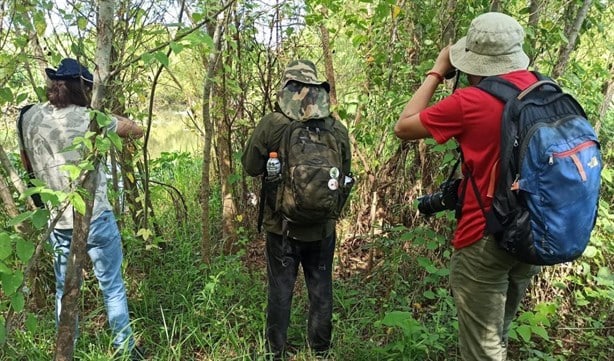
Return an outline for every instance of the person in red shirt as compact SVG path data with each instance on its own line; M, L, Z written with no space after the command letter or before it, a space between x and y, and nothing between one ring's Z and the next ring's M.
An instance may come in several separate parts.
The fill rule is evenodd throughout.
M484 206L488 211L492 200L491 184L495 185L498 172L496 164L500 154L500 142L501 120L504 104L493 96L475 87L486 76L499 76L524 89L538 80L528 69L529 59L522 49L524 30L516 20L502 13L491 12L480 15L472 21L466 37L441 50L431 71L427 73L425 80L406 105L394 129L396 136L405 140L412 140L432 137L439 143L444 143L453 138L459 143L463 156L463 174L472 174ZM507 337L510 325L532 277L539 272L539 267L522 263L499 247L493 237L485 232L486 222L472 186L468 184L465 191L461 214L452 242L454 249L450 266L450 284L458 312L459 328L459 348L463 360L497 361L506 360ZM466 75L470 86L460 89L434 105L428 106L438 85L442 83L445 75L455 69Z

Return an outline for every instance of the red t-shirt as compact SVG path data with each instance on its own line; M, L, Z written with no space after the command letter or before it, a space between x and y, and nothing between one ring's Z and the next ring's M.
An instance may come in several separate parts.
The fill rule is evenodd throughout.
M425 109L419 114L421 122L438 143L444 143L454 137L459 142L464 158L464 173L468 167L476 182L482 201L487 211L490 207L492 200L487 194L493 168L500 155L500 142L501 118L504 104L493 96L475 87L471 86L457 90L451 95L434 105ZM485 219L478 203L472 186L469 181L466 188L462 211L462 216L458 223L452 243L457 250L470 245L483 238L485 227ZM526 70L520 70L500 76L523 90L538 80L532 73ZM498 169L494 169L494 177L498 177Z

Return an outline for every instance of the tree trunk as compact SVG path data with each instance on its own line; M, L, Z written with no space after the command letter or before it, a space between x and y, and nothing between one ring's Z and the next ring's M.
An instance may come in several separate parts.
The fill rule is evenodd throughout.
M446 6L445 22L446 26L444 28L442 32L442 43L444 46L452 43L456 36L456 17L454 16L457 4L457 0L448 0Z
M209 215L210 211L209 202L211 191L210 182L211 150L213 130L213 123L211 119L210 108L210 101L212 89L214 84L213 79L219 55L219 48L221 40L222 27L224 20L222 15L218 15L213 36L214 48L209 55L206 65L207 71L203 87L203 124L205 133L204 138L202 176L201 182L200 197L202 205L202 214L201 218L202 222L201 258L204 263L209 264L211 260L212 243L211 241Z
M538 28L541 15L541 11L543 6L543 0L531 0L529 7L530 11L528 24L528 28L533 29L533 35L528 38L529 43L528 50L530 61L530 65L532 65L537 57L538 51L536 50L537 40L537 36L536 32Z
M75 211L73 234L67 266L60 318L58 329L54 361L72 361L74 352L74 342L76 335L81 278L82 271L86 255L86 247L94 200L93 196L86 198L86 209L83 215ZM105 92L105 86L108 79L113 35L112 31L114 7L114 0L100 0L98 4L97 40L95 59L96 63L94 70L94 88L91 106L95 109L102 109ZM93 171L86 171L82 185L88 195L94 195L97 187L97 170L100 160L96 155L93 161ZM99 128L95 119L90 122L90 130L99 133Z
M552 77L555 79L561 76L565 69L569 60L571 54L575 47L581 27L588 13L592 0L584 0L582 5L570 27L566 29L565 35L568 41L568 43L560 47L558 59L552 71ZM569 2L569 13L573 13L573 7L575 7L575 2Z
M81 277L86 255L86 245L89 232L89 225L92 214L93 199L86 200L86 213L82 215L75 211L74 224L70 253L67 264L64 287L64 293L60 304L62 304L56 342L55 361L72 361L74 352L74 341L76 336L79 311L79 304ZM97 173L88 171L82 184L89 194L94 194L97 184Z
M338 121L339 117L336 110L338 103L336 91L336 83L334 69L332 52L330 46L330 39L329 32L324 23L323 22L320 26L321 41L322 45L324 61L325 65L325 72L326 78L330 86L330 93L329 91L331 109L332 108L335 110L333 114ZM324 16L328 15L326 9L322 11L324 11Z
M225 243L224 251L228 254L235 253L238 237L236 230L235 221L237 214L237 207L235 201L235 195L232 178L233 171L232 126L233 121L230 116L234 111L228 108L228 93L226 81L226 75L224 75L221 86L220 93L222 97L222 115L219 122L218 129L218 142L220 151L218 159L219 163L220 176L222 196L222 229L223 233L222 238ZM232 55L227 56L227 63L225 68L232 69Z

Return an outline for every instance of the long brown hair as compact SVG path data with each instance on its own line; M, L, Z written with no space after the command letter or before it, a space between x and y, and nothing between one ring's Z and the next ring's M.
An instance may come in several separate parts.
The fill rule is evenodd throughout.
M49 102L57 108L64 108L70 105L86 106L90 106L92 87L88 84L84 83L81 79L72 79L68 80L50 80L48 83L46 92Z

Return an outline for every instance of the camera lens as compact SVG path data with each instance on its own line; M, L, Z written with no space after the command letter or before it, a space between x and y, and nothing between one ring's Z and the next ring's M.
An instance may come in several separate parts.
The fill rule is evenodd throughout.
M419 212L425 215L431 215L447 208L442 204L443 194L442 192L437 192L432 194L424 196L419 199L418 208Z
M418 198L418 209L420 213L427 216L445 210L451 210L455 209L458 198L458 188L460 183L460 179L455 179L444 182L440 187L440 190L434 193Z

